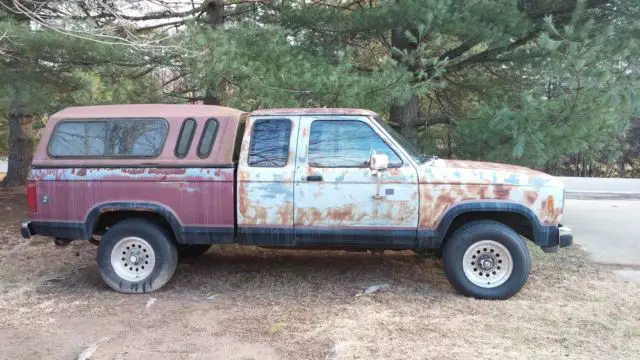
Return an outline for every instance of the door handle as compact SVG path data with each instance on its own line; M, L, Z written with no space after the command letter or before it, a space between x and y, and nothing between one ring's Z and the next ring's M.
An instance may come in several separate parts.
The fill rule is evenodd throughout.
M308 181L323 181L323 177L320 175L310 175L306 177L307 182Z

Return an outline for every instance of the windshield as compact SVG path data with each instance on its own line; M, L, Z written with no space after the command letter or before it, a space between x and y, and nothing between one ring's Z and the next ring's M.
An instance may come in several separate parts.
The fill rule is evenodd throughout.
M378 115L372 118L388 132L391 137L412 157L417 161L421 163L426 161L433 157L433 156L423 154L418 147L407 140L404 136L399 133L388 123L382 119Z

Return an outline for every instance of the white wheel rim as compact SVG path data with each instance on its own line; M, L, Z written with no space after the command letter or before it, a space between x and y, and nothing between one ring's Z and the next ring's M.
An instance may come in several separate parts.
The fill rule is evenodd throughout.
M481 240L471 245L463 255L463 270L466 276L473 284L483 288L492 288L497 287L505 283L511 276L513 269L513 262L512 257L508 249L500 243L492 240Z
M154 250L146 240L138 237L126 237L117 242L111 253L111 265L117 275L124 280L134 282L141 281L149 277L153 270L156 262Z

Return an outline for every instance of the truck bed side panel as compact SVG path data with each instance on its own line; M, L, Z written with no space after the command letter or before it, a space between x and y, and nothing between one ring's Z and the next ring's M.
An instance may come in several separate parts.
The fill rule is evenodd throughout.
M134 204L149 204L165 210L177 220L180 231L200 233L207 229L213 231L227 229L232 237L234 226L234 203L233 168L58 168L37 168L32 170L30 180L35 181L37 188L37 213L30 215L34 222L47 223L87 223L89 214L98 206L105 211L113 211L104 204L117 203L128 203L133 205L127 210L136 210Z

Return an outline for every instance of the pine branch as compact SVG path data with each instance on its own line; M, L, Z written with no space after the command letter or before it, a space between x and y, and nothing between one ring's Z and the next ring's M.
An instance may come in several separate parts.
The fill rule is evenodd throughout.
M463 42L463 43L457 47L450 50L443 54L439 57L439 60L442 61L446 59L452 60L462 55L472 48L478 44L478 42L476 41L469 41L471 40Z
M186 20L182 19L183 20L179 20L171 22L140 27L135 29L136 32L144 32L166 27L177 27L181 26L185 24Z
M540 30L537 29L528 33L528 34L506 46L502 46L486 50L470 57L452 66L447 69L449 72L461 70L469 66L480 63L499 60L498 56L513 50L522 45L523 45L532 40L538 35Z
M118 18L130 21L138 21L159 20L173 18L183 17L187 17L198 13L202 11L204 7L201 6L188 10L180 12L175 12L166 10L158 12L150 13L145 15L139 16L131 16L119 14L109 13L101 13L96 15L84 16L72 16L71 19L79 20L94 19L114 18Z

